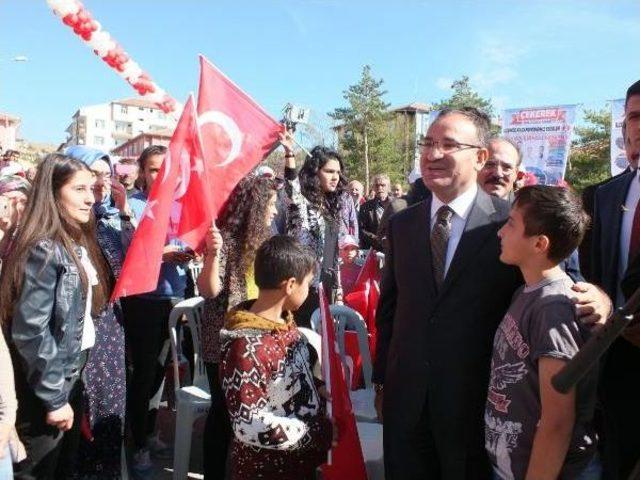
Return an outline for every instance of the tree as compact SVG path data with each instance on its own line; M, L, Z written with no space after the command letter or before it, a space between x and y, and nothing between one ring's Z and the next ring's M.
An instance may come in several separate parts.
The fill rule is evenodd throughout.
M369 187L369 180L372 173L388 173L395 178L402 175L401 157L399 151L396 147L396 137L388 110L389 105L382 99L386 93L381 87L384 81L375 79L372 75L370 66L364 65L359 83L349 86L343 93L343 98L348 102L348 106L339 108L328 114L331 118L338 122L339 140L339 145L344 155L346 166L350 176L364 178L365 188L368 193Z
M475 91L471 88L468 76L463 76L462 78L453 82L451 86L453 93L450 98L441 101L434 105L434 109L438 110L446 108L452 108L457 109L465 107L474 107L481 110L491 117L494 115L494 109L491 100L482 97Z
M598 110L585 109L584 114L585 126L575 127L576 138L572 143L572 147L568 161L565 179L578 191L582 191L585 187L602 181L610 176L610 146L611 124L610 111L604 107Z

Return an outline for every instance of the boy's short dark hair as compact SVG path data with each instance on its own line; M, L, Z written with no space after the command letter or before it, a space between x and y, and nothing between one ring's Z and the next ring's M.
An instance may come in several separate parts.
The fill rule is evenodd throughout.
M255 282L260 289L278 289L283 281L293 278L300 282L310 273L314 271L316 266L316 260L310 251L294 238L286 235L276 235L263 243L257 251L254 270Z
M583 208L580 198L569 189L555 186L534 185L521 188L515 195L514 207L518 208L522 213L526 236L544 235L548 237L550 241L548 256L549 260L558 263L570 256L573 251L580 245L589 222L589 218Z

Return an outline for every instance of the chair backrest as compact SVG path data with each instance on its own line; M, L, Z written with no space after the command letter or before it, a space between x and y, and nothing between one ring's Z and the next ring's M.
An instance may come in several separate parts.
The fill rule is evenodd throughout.
M192 384L208 392L209 388L205 365L202 359L201 324L204 307L204 299L201 297L195 297L182 301L175 305L171 312L169 319L169 335L170 339L174 373L174 387L177 391L180 387L178 353L180 349L181 329L177 325L183 317L186 319L186 324L189 328L193 342L194 358L194 372Z
M308 343L315 351L317 358L317 363L312 366L314 376L321 379L321 365L322 361L321 346L321 339L320 335L316 332L310 329L302 327L297 327L300 332L306 339Z
M336 329L336 334L341 360L345 368L349 373L347 376L347 382L351 389L352 368L347 361L346 357L345 340L345 330L352 330L356 332L358 339L358 343L362 364L362 368L365 388L372 388L372 363L368 340L368 333L366 324L363 318L358 312L347 306L343 305L330 305L330 311L333 318ZM320 333L321 329L320 310L316 308L311 317L311 323L313 330Z
M197 262L193 259L188 265L189 273L193 281L194 289L194 293L197 297L199 294L197 283L198 278L203 268L203 262Z

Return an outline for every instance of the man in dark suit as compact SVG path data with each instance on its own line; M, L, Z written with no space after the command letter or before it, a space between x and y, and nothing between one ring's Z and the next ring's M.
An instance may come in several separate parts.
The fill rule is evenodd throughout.
M591 274L594 282L602 286L617 306L621 306L640 285L640 211L638 204L640 197L640 179L636 168L600 186L595 193L593 222ZM605 479L626 479L636 463L640 460L640 373L640 327L634 326L627 329L622 336L616 340L609 350L604 360L601 378L601 391L604 419L604 455ZM637 164L640 151L640 81L632 85L627 92L625 107L626 130L625 135L627 157L631 165Z
M390 221L387 253L377 317L378 332L376 361L373 378L376 390L376 407L382 407L386 480L490 479L491 473L484 446L484 413L493 340L496 329L522 280L517 270L499 262L500 247L497 232L509 215L509 204L500 198L490 196L477 187L477 176L488 156L489 118L475 109L444 110L431 125L422 143L421 162L422 178L432 197L394 215ZM595 319L608 314L608 302L592 287L583 295L587 310L596 307Z
M592 251L592 228L593 226L595 194L599 188L622 175L638 168L638 160L637 156L627 155L627 159L629 164L627 168L621 173L606 179L596 184L588 186L583 190L582 197L583 207L592 220L591 226L587 229L579 250L580 269L585 278L589 281L594 281L592 277L591 261ZM627 150L631 151L632 148L628 145L628 138L626 134L626 121L623 121L622 128L622 133L625 144Z
M382 252L382 245L378 242L377 235L379 224L384 211L391 201L389 196L390 188L390 178L385 174L378 174L373 177L373 187L375 194L374 198L365 202L361 207L358 213L358 220L360 236L360 245L362 249L373 248Z

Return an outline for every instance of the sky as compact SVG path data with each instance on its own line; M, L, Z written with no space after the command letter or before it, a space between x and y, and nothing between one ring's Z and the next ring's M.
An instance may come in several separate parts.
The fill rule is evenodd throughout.
M285 104L291 102L311 108L313 124L327 128L327 112L344 105L343 90L358 81L363 65L370 64L374 77L384 79L385 100L394 107L417 101L431 103L451 96L450 82L468 74L472 86L483 96L492 98L495 109L576 103L588 108L605 107L607 100L624 97L625 89L640 77L640 3L636 0L597 1L533 0L432 1L374 0L214 0L84 0L85 7L159 85L181 102L197 89L199 52L206 56L278 119ZM134 96L135 92L52 14L45 0L0 0L0 111L22 117L21 136L31 141L59 143L65 139L64 131L78 107ZM29 58L25 63L11 60L19 54Z

